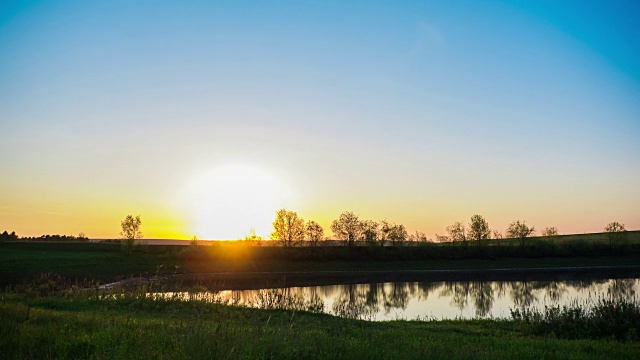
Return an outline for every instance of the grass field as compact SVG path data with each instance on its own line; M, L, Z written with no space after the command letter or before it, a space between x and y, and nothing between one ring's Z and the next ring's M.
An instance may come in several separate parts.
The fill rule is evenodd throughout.
M124 254L117 244L67 243L0 243L0 278L4 286L22 284L0 293L0 353L3 359L144 358L190 359L195 358L248 359L349 358L376 359L444 358L451 359L635 359L640 356L637 324L622 332L622 338L578 336L574 339L561 338L565 332L556 324L535 327L525 321L491 320L366 322L297 310L252 309L208 302L149 298L138 291L116 299L91 285L142 274L222 271L226 272L359 270L474 269L613 265L640 265L640 255L633 246L615 255L597 256L606 246L589 248L596 253L588 256L479 258L402 258L415 249L383 249L376 253L349 253L343 248L329 247L325 249L231 246L190 247L186 246L140 246L131 254ZM628 319L640 322L640 307L634 305L631 316L619 313L619 307L613 306L614 318L606 323L621 324ZM78 283L83 278L91 281ZM326 251L319 255L313 251Z
M439 246L391 248L374 248L360 247L351 251L345 247L295 248L245 246L138 246L131 255L123 253L118 244L9 242L0 244L0 287L32 280L36 275L44 273L55 273L76 281L90 280L105 283L128 277L153 274L196 273L219 272L356 271L433 270L567 267L640 265L640 247L632 246L620 254L611 255L606 245L581 247L588 250L584 256L544 256L535 254L535 247L527 257L509 256L496 256L491 251L498 247L472 247L465 249L447 246ZM459 257L470 251L478 251L477 256ZM506 251L512 251L507 247L502 247Z
M83 358L110 359L151 358L182 359L216 358L227 359L324 359L328 358L385 359L542 359L634 359L640 356L640 343L636 341L605 339L559 339L554 334L534 335L523 322L486 320L419 322L415 321L367 322L299 311L251 309L196 301L163 301L135 298L101 301L87 297L59 296L32 297L5 293L0 297L0 351L5 359L62 359Z

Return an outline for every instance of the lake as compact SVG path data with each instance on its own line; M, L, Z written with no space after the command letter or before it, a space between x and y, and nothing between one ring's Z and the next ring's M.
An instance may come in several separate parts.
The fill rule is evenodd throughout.
M201 298L235 304L267 308L276 308L291 305L310 304L326 313L347 317L378 321L401 319L411 320L418 319L424 320L437 319L510 318L510 309L526 307L543 308L547 305L568 305L573 302L584 303L596 300L601 297L631 300L636 299L640 286L640 278L624 278L618 279L519 281L451 281L429 282L388 282L357 284L272 288L255 290L226 290L210 292L193 293L183 292L180 296ZM174 296L178 293L164 293L164 296Z

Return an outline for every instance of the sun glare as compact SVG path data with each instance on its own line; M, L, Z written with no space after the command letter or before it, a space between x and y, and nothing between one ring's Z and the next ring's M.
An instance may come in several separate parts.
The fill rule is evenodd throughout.
M213 169L192 179L187 186L186 204L195 228L195 234L201 239L223 240L244 237L253 227L258 235L268 238L271 231L271 224L275 216L275 212L291 197L291 191L282 179L258 167L247 165L230 165Z

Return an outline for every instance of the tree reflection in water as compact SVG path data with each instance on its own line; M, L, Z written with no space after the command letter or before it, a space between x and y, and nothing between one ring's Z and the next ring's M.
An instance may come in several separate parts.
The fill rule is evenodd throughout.
M608 287L607 292L611 297L615 299L626 300L633 300L635 296L635 291L636 279L615 279L610 282Z
M382 284L351 284L343 286L343 290L333 304L332 309L333 314L346 318L357 319L372 320L379 308L379 301L366 301L369 299L378 299L378 287L382 288ZM375 296L370 293L372 290L376 292ZM369 285L369 291L364 290Z
M640 282L636 279L613 279L615 280L545 281L526 281L500 282L478 281L438 282L399 282L319 286L281 289L270 295L277 296L274 300L293 298L314 300L318 303L333 304L324 310L339 316L361 319L390 319L394 317L411 318L430 316L440 317L465 316L486 317L496 313L503 315L512 307L521 307L542 306L549 302L555 304L575 299L567 299L568 295L575 293L579 300L602 296L611 297L615 299L634 300ZM262 304L271 299L262 295L262 299L257 299L257 290L246 290L242 291L222 291L218 296L236 304ZM500 309L494 309L498 299L501 305ZM458 310L459 314L455 315L451 312L452 308ZM428 296L435 293L439 296L433 299ZM447 310L446 301L451 306Z
M400 309L405 310L409 299L409 295L414 291L411 291L410 287L412 288L415 283L391 283L391 288L388 294L384 291L384 309L387 314L393 310Z
M490 312L492 308L494 301L494 293L493 288L489 282L473 282L471 288L471 295L474 300L475 310L476 316L481 317L487 316Z
M547 283L545 287L546 291L546 295L549 300L553 302L558 302L567 291L566 287L563 283L555 281L551 281Z
M529 307L537 298L533 293L534 289L531 282L522 281L524 282L511 282L511 290L510 294L513 302L516 307Z
M460 310L462 310L467 306L469 291L470 286L468 281L464 282L446 282L443 289L440 294L440 297L451 297L451 304L456 307Z

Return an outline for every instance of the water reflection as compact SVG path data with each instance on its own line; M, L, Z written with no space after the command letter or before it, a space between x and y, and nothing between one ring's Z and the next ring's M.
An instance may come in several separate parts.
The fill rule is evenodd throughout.
M633 279L615 279L610 281L607 289L607 293L612 297L616 299L631 299L635 296L637 280Z
M633 300L640 286L640 279L611 279L613 280L573 281L469 281L447 282L406 282L359 284L288 288L265 290L221 291L213 295L235 303L253 306L263 306L266 301L285 301L288 297L300 302L310 303L324 308L324 312L332 313L343 317L376 320L428 318L459 318L508 317L510 308L551 305L564 305L577 300L578 302L591 301L600 297L613 297L618 299ZM267 291L273 292L266 296Z

